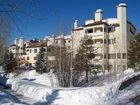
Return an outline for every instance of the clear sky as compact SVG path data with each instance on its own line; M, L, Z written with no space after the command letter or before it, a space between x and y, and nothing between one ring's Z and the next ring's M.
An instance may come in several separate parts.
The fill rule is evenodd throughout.
M137 30L140 30L140 0L39 0L38 7L38 8L35 12L35 16L44 18L42 19L35 19L21 14L17 14L18 18L18 22L20 29L21 27L22 32L18 30L14 24L12 24L11 29L11 35L9 41L9 43L12 43L14 39L20 37L20 36L25 37L26 40L31 40L29 39L36 38L41 39L48 35L56 34L59 29L58 27L64 27L64 30L66 34L70 34L71 28L72 30L74 20L77 19L79 23L79 25L83 25L85 20L89 19L94 18L94 14L96 10L100 8L101 9L103 10L103 17L104 19L109 18L115 18L117 13L117 9L116 6L120 3L126 3L128 7L127 8L127 19L133 23L136 26ZM26 4L22 4L24 5L23 8L28 11L28 8L26 8Z

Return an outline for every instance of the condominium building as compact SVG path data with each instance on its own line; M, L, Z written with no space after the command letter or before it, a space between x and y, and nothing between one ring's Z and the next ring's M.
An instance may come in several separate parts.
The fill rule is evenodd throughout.
M64 45L68 48L66 49L71 49L71 36L69 35L66 36L62 35L58 35L60 36L55 37L57 36L49 36L45 37L42 41L38 41L37 39L30 40L29 42L24 40L24 38L22 37L18 39L18 38L15 39L14 44L11 44L9 48L9 52L10 51L15 55L13 56L19 60L19 65L23 64L27 64L30 65L35 66L36 60L37 60L37 56L40 50L41 46L41 44L42 44L45 51L46 57L46 58L49 62L50 63L54 62L55 58L53 54L51 54L53 51L52 46L61 46L59 45L64 46Z
M62 35L56 36L48 36L43 39L44 48L46 49L46 53L50 54L49 55L47 59L53 62L55 58L52 53L54 49L50 49L51 46L61 46L65 45L70 52L73 52L73 55L75 55L80 45L80 40L86 35L87 35L91 36L94 41L94 45L92 45L96 48L95 53L95 58L91 61L94 66L99 68L103 70L120 70L127 69L127 61L128 63L127 54L127 49L129 48L131 40L132 40L135 35L136 31L135 27L131 22L127 20L127 5L124 3L122 3L117 6L117 17L115 18L109 18L105 19L103 16L103 10L99 9L95 12L94 17L96 18L85 21L84 25L80 26L78 26L78 20L75 20L73 29L72 30L71 35L66 36ZM10 46L9 50L13 52L15 56L19 58L20 59L25 59L29 63L33 65L34 65L36 61L36 57L39 52L40 46L40 41L34 40L27 42L24 41L24 38L20 38L15 40L15 43ZM66 40L61 40L64 39Z
M94 41L94 47L98 48L97 49L95 55L96 53L95 59L92 60L93 64L99 67L104 70L119 70L126 69L128 60L127 57L127 49L129 48L130 44L130 42L133 38L135 34L136 30L135 26L129 21L127 19L127 5L124 3L122 3L117 6L117 16L116 18L112 18L104 19L103 16L103 10L99 9L95 12L95 19L86 20L84 25L80 26L78 26L78 22L77 19L74 23L74 29L73 27L72 32L73 46L74 54L76 54L80 44L80 40L85 36L83 35L88 35L92 37Z

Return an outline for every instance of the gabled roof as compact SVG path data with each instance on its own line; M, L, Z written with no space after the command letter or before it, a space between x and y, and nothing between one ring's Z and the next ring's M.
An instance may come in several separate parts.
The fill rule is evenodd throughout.
M30 45L25 48L32 48L41 47L41 42L38 42L34 43L30 43ZM43 47L47 47L47 44L45 43L43 43Z

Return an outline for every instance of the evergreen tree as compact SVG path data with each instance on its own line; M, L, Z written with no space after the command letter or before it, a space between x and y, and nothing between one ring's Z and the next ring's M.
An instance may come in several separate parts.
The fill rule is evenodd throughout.
M128 50L128 67L134 68L138 68L139 70L140 66L140 33L138 33L137 36L135 36L133 41L131 41L130 46Z
M14 72L16 69L17 65L17 61L14 57L12 52L5 52L3 65L3 69L4 69L6 73Z
M38 55L37 56L36 67L36 71L41 74L44 73L48 72L47 71L47 69L45 57L45 50L43 46L43 44L41 44L41 47Z
M76 57L76 59L74 67L76 70L85 71L86 73L86 82L88 82L88 75L90 70L91 72L91 61L95 56L95 54L93 53L95 49L94 50L93 43L93 39L89 36L85 35L83 39L82 38L81 43L78 51Z

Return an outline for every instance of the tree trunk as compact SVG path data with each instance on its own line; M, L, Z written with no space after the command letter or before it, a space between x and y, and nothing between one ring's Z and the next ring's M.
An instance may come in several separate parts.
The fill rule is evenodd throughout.
M88 83L88 70L86 70L86 83Z

